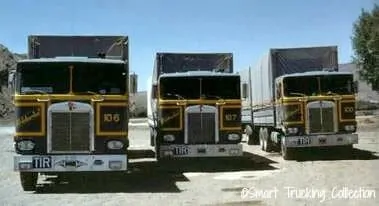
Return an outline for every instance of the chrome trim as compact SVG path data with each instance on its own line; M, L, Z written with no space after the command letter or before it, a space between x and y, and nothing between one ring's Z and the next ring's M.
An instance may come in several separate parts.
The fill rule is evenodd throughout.
M322 101L317 101L309 102L306 106L306 134L328 134L336 132L338 132L338 120L337 109L336 105L333 101L329 101L321 100ZM333 112L333 121L334 131L332 132L326 132L310 133L310 116L309 109L320 109L320 113L321 119L320 117L321 122L323 120L322 115L321 109L324 108L332 108Z
M69 103L67 100L66 102L56 103L49 106L47 113L47 152L50 153L57 153L55 154L71 152L72 153L87 153L95 150L94 131L94 110L90 104L78 102L71 102L75 105L75 109L74 109L70 111L69 107ZM89 136L90 146L89 150L83 151L53 151L52 148L52 128L51 130L52 124L52 119L51 117L53 112L70 113L89 113Z
M216 107L207 105L193 105L195 106L190 106L185 109L185 113L184 124L185 125L184 132L185 137L184 142L186 144L188 144L188 113L214 113L215 115L215 143L218 143L219 141L219 132L218 128L219 122L219 115L218 110ZM201 109L200 111L200 107L202 107Z

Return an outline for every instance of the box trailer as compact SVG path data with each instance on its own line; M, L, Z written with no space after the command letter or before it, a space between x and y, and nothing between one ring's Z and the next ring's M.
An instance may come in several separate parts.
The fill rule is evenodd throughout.
M294 48L272 49L253 67L240 72L241 78L242 100L242 121L246 135L248 135L248 144L255 144L259 143L264 151L281 150L284 158L289 159L294 157L294 149L301 147L336 146L345 146L349 148L358 141L358 137L355 133L356 129L355 110L355 88L352 73L338 72L338 55L336 46L328 46L324 47L314 47Z

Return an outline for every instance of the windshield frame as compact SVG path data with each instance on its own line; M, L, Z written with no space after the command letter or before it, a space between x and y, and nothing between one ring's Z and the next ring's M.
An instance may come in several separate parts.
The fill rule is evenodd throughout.
M337 96L346 95L353 95L355 94L354 85L353 87L354 82L354 78L352 74L335 74L331 75L323 75L291 76L282 78L280 82L281 82L281 92L283 97L291 98L296 97L314 96L327 95L339 95ZM292 81L299 81L299 79L303 81L303 83L306 79L315 81L317 84L315 89L316 90L311 93L307 93L304 89L302 92L290 92L294 94L289 96L288 89L286 89L287 85L289 85L285 82L292 78ZM331 80L339 78L344 78L342 77L346 78L346 87L350 87L350 88L346 90L351 90L349 91L338 92L332 89L335 87L328 87L331 89L325 89L324 87L324 83L327 79ZM300 78L304 78L305 79L300 79ZM350 83L349 85L349 81L350 79Z
M163 77L159 78L159 98L162 100L210 100L233 99L241 99L240 76L236 75L220 75L218 76L173 76ZM235 89L230 89L229 94L225 92L224 94L220 94L217 92L212 94L212 91L218 91L215 89L206 91L207 85L215 83L213 82L204 82L204 80L215 79L221 81L225 81L224 78L226 78L231 82L235 81ZM165 81L170 81L170 79L177 82L185 79L190 82L186 83L188 84L183 84L179 90L184 91L188 91L192 90L192 93L188 92L184 95L183 92L178 92L170 88L172 91L167 91L164 87ZM233 86L229 84L225 84L227 88L232 88ZM221 92L225 90L220 89ZM170 84L175 84L174 82ZM216 85L221 85L220 83Z
M129 88L128 81L129 79L125 63L97 63L87 62L85 68L75 68L75 66L72 70L72 80L71 78L72 84L72 93L76 95L90 95L94 94L109 95L127 95L128 93L128 86ZM87 69L85 70L91 69L96 67L105 67L105 71L109 72L112 71L116 71L117 68L121 72L124 77L120 77L120 81L119 81L115 84L114 83L113 79L111 80L112 79L105 80L99 77L102 81L92 82L93 85L98 85L100 87L99 88L94 91L93 87L92 89L77 90L76 80L81 82L81 78L85 78L89 76L90 75L75 75L75 73L79 71L84 73L89 72L87 71L80 71L82 69ZM121 92L102 92L100 88L101 83L102 84L106 84L104 83L112 84L116 85L121 86L120 91ZM111 69L107 68L110 66L114 66L116 68L109 68ZM83 84L88 86L90 88L89 84ZM111 78L110 74L108 78Z
M75 87L74 83L77 78L79 82L82 78L88 78L88 76L80 76L78 77L74 76L77 70L90 68L95 65L107 67L109 65L119 65L119 71L126 77L120 77L121 80L117 86L120 86L120 92L112 93L106 93L101 95L127 95L129 86L128 82L129 78L126 67L126 63L89 62L77 61L27 61L25 62L18 62L17 65L15 75L15 94L20 95L52 94L59 95L67 95L71 94L78 95L90 95L99 94L99 91L74 91ZM23 85L23 80L29 78L31 83ZM65 87L55 92L55 87ZM31 92L21 90L24 88L33 88L28 90ZM30 76L26 77L27 73L26 70L30 70ZM56 72L58 69L62 69L65 71ZM41 80L41 75L44 76L44 80ZM107 81L114 83L113 79ZM109 73L109 68L104 69ZM54 70L50 74L48 70ZM92 84L100 84L101 80L97 83ZM38 85L33 87L28 85ZM35 72L39 70L39 73Z
M17 64L15 76L15 93L17 94L24 95L28 95L28 93L26 93L22 91L24 86L26 88L30 88L32 87L27 84L23 85L23 81L25 81L26 73L28 73L24 71L30 70L28 72L32 71L45 70L49 69L49 67L55 67L57 63L63 68L68 71L61 71L63 72L67 72L67 78L61 78L59 82L66 88L61 91L55 92L54 90L51 92L46 91L40 92L33 92L29 93L29 94L33 95L38 94L68 94L70 91L70 73L69 68L65 66L69 64L63 64L60 62L18 62ZM57 76L48 73L42 72L37 76L43 75L41 74L48 75L50 80L51 80L52 76ZM33 91L37 91L46 86L33 87L38 89L30 89ZM37 84L42 84L43 81L39 81L38 83L38 80L33 83ZM27 78L31 78L34 76L30 76ZM45 85L48 82L44 82ZM49 65L54 65L52 66L47 66ZM62 81L64 82L66 83L62 83Z

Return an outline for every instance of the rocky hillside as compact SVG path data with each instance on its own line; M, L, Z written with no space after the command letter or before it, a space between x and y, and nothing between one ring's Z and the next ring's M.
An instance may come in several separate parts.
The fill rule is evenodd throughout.
M8 74L9 70L14 69L15 64L18 60L26 58L26 55L13 53L7 48L4 45L0 44L0 118L8 114L4 111L8 111L12 112L13 108L11 102L11 98L9 90L7 89L8 83Z

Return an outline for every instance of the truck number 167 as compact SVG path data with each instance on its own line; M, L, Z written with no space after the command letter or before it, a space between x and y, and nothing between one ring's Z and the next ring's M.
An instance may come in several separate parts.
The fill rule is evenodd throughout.
M228 121L233 121L237 120L237 114L225 114L225 120Z

